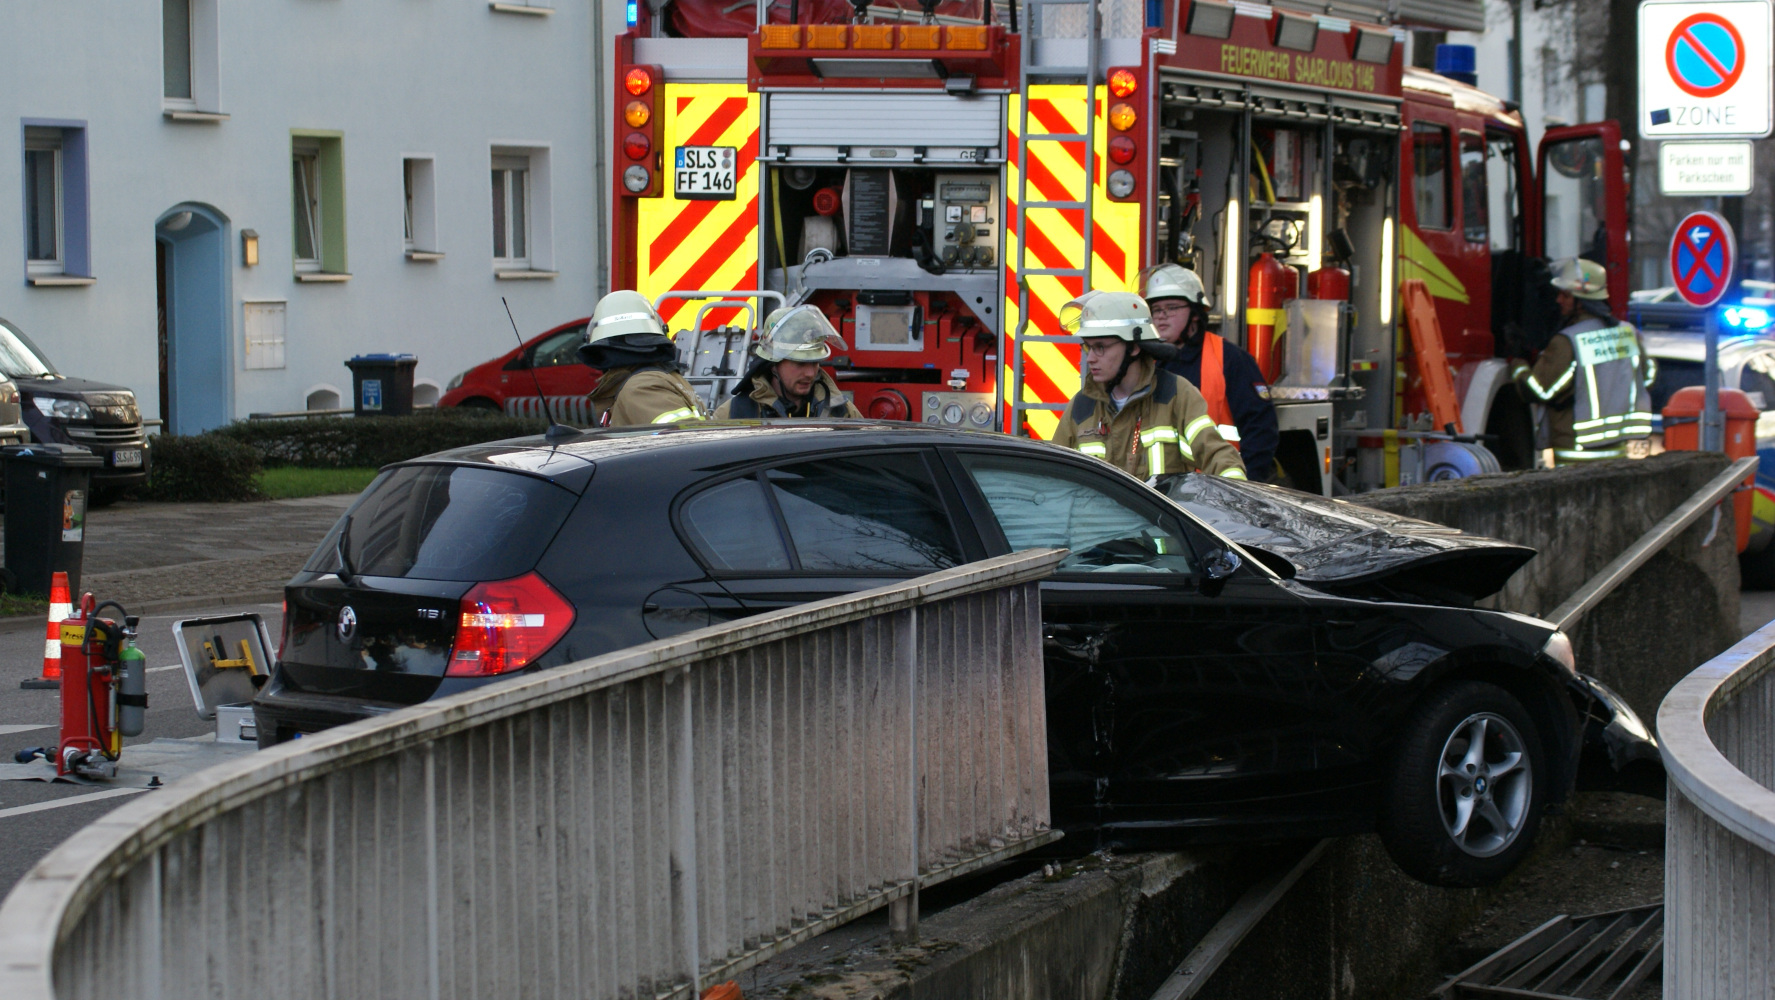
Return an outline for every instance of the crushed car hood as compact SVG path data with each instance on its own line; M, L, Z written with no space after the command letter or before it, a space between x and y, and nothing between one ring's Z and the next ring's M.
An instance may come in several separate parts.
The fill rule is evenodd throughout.
M1537 554L1534 549L1428 522L1284 488L1197 474L1172 478L1162 486L1168 496L1238 544L1282 557L1295 568L1295 578L1316 588L1356 596L1468 606L1501 590L1512 574Z

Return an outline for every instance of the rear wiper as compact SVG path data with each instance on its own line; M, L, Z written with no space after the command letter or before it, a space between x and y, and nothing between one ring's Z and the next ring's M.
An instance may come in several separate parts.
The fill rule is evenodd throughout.
M344 516L340 532L336 544L336 554L339 564L338 576L347 586L355 586L355 579L357 575L351 564L348 552L351 517L348 513Z

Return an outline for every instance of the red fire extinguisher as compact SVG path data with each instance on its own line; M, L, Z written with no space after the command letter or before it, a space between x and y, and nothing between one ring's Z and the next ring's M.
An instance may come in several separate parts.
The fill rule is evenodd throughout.
M88 777L114 777L121 749L117 689L122 678L125 626L111 619L97 617L93 594L85 593L72 615L61 623L62 661L60 739L55 759L58 775L73 773ZM124 610L112 601L106 605Z
M1283 310L1285 302L1297 296L1297 277L1293 269L1279 261L1272 253L1265 251L1252 263L1248 275L1247 318L1247 346L1266 381L1274 382L1280 374L1280 355L1276 348L1275 339L1278 328L1283 325Z
M1307 280L1308 297L1317 300L1327 300L1348 301L1350 297L1351 281L1351 272L1346 268L1331 264L1309 273Z

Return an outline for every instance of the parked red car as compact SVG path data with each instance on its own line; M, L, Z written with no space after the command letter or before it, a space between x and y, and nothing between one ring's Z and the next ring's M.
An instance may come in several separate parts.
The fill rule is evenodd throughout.
M538 383L549 402L553 418L564 423L586 425L591 421L585 397L597 384L599 373L581 362L577 349L583 341L590 318L579 318L551 329L525 342L522 346L453 377L439 401L439 407L477 408L521 415L541 415L537 399Z

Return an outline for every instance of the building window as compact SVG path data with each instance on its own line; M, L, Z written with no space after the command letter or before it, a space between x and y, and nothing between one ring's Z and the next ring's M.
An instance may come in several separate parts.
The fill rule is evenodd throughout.
M527 243L527 221L529 214L529 164L527 156L495 155L492 166L493 253L497 265L527 270L530 264Z
M503 279L553 278L549 168L549 149L544 146L495 146L491 158L491 209L493 262L496 276Z
M91 283L88 232L86 131L84 123L27 119L23 124L24 235L27 278L34 284L78 284Z
M294 268L300 280L329 280L321 276L343 277L347 273L342 133L298 129L292 135L291 158L291 177Z
M63 268L61 248L61 142L59 133L51 137L40 134L48 130L28 130L25 143L26 235L28 269L38 273L60 273Z
M297 144L293 150L293 215L295 222L294 245L295 266L299 270L319 271L321 267L320 250L321 223L318 162L319 152L317 147L307 144Z
M403 158L403 237L404 249L408 257L415 260L435 260L442 257L436 234L434 159L428 156L408 156Z
M163 53L164 97L171 101L193 102L191 72L191 0L162 0L163 14Z
M229 117L219 111L217 0L162 0L163 112L173 120L215 122Z

